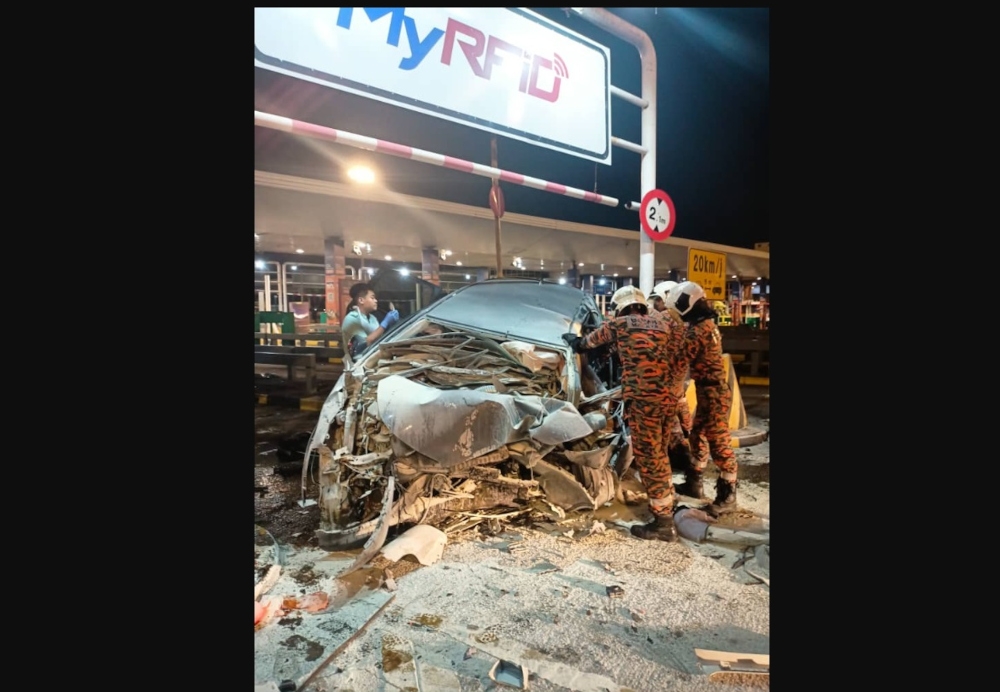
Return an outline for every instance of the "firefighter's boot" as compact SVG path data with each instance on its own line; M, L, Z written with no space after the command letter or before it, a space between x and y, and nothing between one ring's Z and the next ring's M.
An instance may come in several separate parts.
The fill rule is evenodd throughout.
M672 542L677 541L677 534L672 515L656 515L653 521L644 525L635 525L630 528L632 535L645 540L658 540Z
M720 477L716 483L716 498L708 508L709 512L715 516L726 513L735 511L737 509L736 486L736 482L724 480Z
M682 484L675 486L675 492L692 498L701 499L705 499L702 480L703 474L703 470L697 470L692 467L684 471L685 480Z

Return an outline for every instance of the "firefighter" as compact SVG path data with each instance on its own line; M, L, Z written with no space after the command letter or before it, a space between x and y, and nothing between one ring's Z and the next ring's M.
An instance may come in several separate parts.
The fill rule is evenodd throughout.
M700 483L691 483L689 473L693 465L689 438L692 424L692 419L686 396L689 368L686 357L686 352L682 352L681 361L674 371L678 378L674 385L677 398L677 415L668 422L668 440L667 447L668 455L673 471L683 471L685 475L685 482L674 487L678 493L699 499L703 498ZM654 286L650 294L654 310L670 319L685 332L686 325L677 311L668 308L664 300L670 291L678 283L673 281L665 281Z
M729 429L729 415L732 402L732 393L728 387L720 333L716 324L717 314L709 303L701 286L687 280L671 289L665 300L667 307L675 309L688 325L685 335L685 348L696 393L697 403L690 438L693 464L686 483L700 488L704 469L707 465L706 447L719 471L719 477L716 484L716 497L708 509L715 514L736 510L736 485L738 465L731 444Z
M669 371L684 347L684 332L671 321L654 312L649 313L644 295L636 286L626 286L616 291L612 299L616 316L583 338L568 333L563 337L577 353L612 343L617 346L622 370L622 395L625 406L625 416L630 430L634 458L649 499L649 506L654 518L650 524L631 526L631 533L639 538L651 540L676 541L677 535L673 520L674 498L671 470L666 451L664 432L667 421L676 415L676 396L669 386L673 374Z

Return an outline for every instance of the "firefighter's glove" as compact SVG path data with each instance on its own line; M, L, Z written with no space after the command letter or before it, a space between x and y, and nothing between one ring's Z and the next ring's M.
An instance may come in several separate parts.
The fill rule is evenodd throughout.
M569 345L574 352L579 353L585 350L582 346L582 338L574 333L564 333L562 336L563 340Z

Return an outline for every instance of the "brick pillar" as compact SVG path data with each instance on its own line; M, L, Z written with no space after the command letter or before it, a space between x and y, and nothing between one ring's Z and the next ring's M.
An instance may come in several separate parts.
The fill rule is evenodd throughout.
M439 267L440 261L439 252L435 249L431 248L429 249L424 249L422 253L422 278L426 281L438 286L440 285Z
M346 302L342 299L345 292L351 288L345 276L346 269L344 243L342 239L328 236L324 241L325 275L325 309L328 321L339 324L344 317Z

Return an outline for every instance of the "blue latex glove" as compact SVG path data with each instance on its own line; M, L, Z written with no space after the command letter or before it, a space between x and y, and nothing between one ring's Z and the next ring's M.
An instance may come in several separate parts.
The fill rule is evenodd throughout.
M391 326L396 323L399 319L399 315L398 310L395 309L388 312L383 319L380 325L383 329L386 330Z

